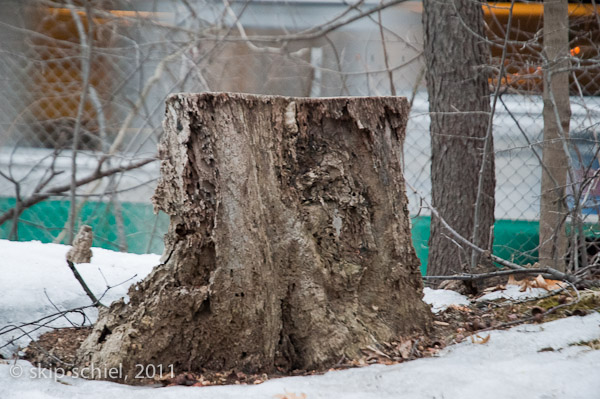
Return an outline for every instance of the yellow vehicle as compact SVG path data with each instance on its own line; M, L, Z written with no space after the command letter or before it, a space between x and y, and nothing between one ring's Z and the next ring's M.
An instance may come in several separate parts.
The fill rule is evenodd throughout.
M541 31L543 27L543 2L515 2L512 11L512 18L509 39L519 44L509 44L505 64L507 72L503 82L509 89L531 93L541 93L543 85L542 76L542 48ZM579 1L568 4L570 53L574 70L571 79L571 90L573 95L600 95L600 69L598 55L600 40L600 7ZM496 61L500 63L511 7L511 2L490 2L483 5L485 21L488 28L487 35L496 45L491 46L491 53Z
M36 62L29 75L28 87L33 99L28 106L28 113L37 127L35 131L36 139L45 147L63 147L69 145L77 117L84 86L86 86L85 103L81 117L82 130L81 143L83 148L99 148L98 127L98 114L105 118L110 118L111 111L108 106L115 72L107 58L102 55L102 49L107 49L114 45L114 31L116 20L93 17L91 27L85 13L80 11L74 16L70 9L38 6L28 9L29 29L35 33L31 35L29 47L32 57ZM84 57L82 41L91 45L94 50L88 58ZM89 75L86 79L84 71L89 66ZM82 29L84 36L80 34Z

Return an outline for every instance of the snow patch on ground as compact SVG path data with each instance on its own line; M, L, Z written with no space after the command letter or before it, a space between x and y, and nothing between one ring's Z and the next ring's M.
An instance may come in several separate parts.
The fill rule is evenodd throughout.
M545 295L550 291L540 288L528 288L526 291L520 292L521 287L516 285L507 285L506 289L498 291L490 292L477 299L477 301L490 301L500 299L507 299L516 300L539 297Z
M493 331L487 344L479 345L467 341L444 350L439 357L423 359L390 366L375 365L357 369L329 372L321 376L291 377L272 380L258 386L244 386L141 388L110 383L70 378L60 378L66 385L54 381L54 377L30 378L37 371L28 363L20 360L17 364L21 367L22 377L10 376L11 365L0 365L0 384L6 399L68 397L72 399L91 399L111 397L121 397L145 399L149 396L159 399L240 399L257 399L272 398L286 393L305 394L306 398L383 399L412 398L416 399L445 398L478 399L546 399L551 398L596 399L600 390L600 381L597 377L597 367L600 362L600 351L584 346L569 346L580 341L600 338L600 315L596 313L585 317L573 317L538 325L522 325L507 331ZM553 348L553 351L539 352L545 348Z
M46 371L44 376L36 376L38 370L28 362L0 361L0 398L5 399L44 399L48 398L95 399L111 397L173 399L264 399L294 393L301 398L304 393L307 399L323 398L366 399L429 399L433 398L488 399L547 399L552 398L597 399L600 386L597 369L600 362L600 351L575 344L600 338L600 314L595 313L584 317L572 317L542 324L518 326L506 331L492 331L486 344L474 344L468 340L443 350L439 357L422 359L390 366L377 365L356 369L329 372L321 376L291 377L272 380L258 386L172 387L162 388L134 387L107 382L64 377L60 378ZM56 311L44 296L44 289L57 306L63 309L89 304L89 301L65 264L66 246L34 242L24 243L0 241L1 265L0 278L0 329L9 323L29 321ZM132 255L94 248L92 264L78 266L94 293L101 293L106 285L98 267L111 285L137 275L134 281L144 278L159 261L157 255ZM452 304L468 305L469 299L455 292L425 288L425 300L436 312ZM124 295L132 281L111 291L104 301L108 303ZM502 292L487 294L491 297L523 297L516 285Z
M50 300L60 309L64 310L87 305L91 302L73 275L66 262L66 254L70 247L57 244L43 244L39 242L13 242L6 240L0 240L0 329L8 325L33 321L56 312ZM130 285L144 278L159 262L160 255L140 255L117 252L99 248L92 248L93 255L91 263L75 265L93 293L98 297L106 290L107 284L113 286L131 278L127 283L112 288L101 301L106 305L126 295ZM62 327L71 325L66 319L60 318L51 324L55 327ZM16 348L16 344L0 350L2 356L10 356ZM81 315L70 315L73 322L80 324L83 319ZM98 313L93 309L86 313L94 322ZM10 337L0 334L0 346L4 345ZM31 334L35 339L48 329L41 329ZM24 338L17 342L23 348L31 340ZM14 336L21 334L16 331Z
M430 305L434 313L438 313L446 309L451 305L455 304L468 306L470 303L469 299L465 296L454 291L450 290L444 290L442 289L436 290L426 287L425 286L423 301Z

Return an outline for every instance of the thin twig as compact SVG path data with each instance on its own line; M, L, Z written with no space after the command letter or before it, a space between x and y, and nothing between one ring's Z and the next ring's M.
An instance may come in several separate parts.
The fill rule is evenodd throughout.
M382 45L384 61L385 68L388 74L388 78L390 87L390 92L392 96L396 96L396 90L393 77L393 72L389 66L389 57L386 44L386 40L383 26L382 22L381 11L378 11L377 15L378 17L378 24ZM380 4L383 4L383 1L380 1Z
M125 166L121 166L102 171L98 168L87 177L77 180L76 185L81 186L89 183L104 177L112 175L116 173L122 172L139 168L147 164L156 160L156 158L149 158L147 159L143 159L137 162L131 163ZM30 196L22 201L22 209L28 208L50 197L58 195L67 192L70 188L70 184L65 184L53 187L42 193L34 193ZM13 207L0 215L0 225L11 219L16 211Z
M89 288L77 270L74 264L74 263L67 259L67 263L69 267L80 284L86 293L88 297L92 300L93 306L98 307L106 307L106 305L103 305L95 296Z
M92 19L90 14L91 10L89 3L85 2L85 8L86 18L88 25L88 33L85 32L84 25L71 0L67 0L67 6L75 23L79 36L82 55L81 63L82 77L82 85L73 134L72 143L71 172L70 197L69 227L69 244L73 241L75 234L75 227L77 216L76 196L77 182L77 156L81 131L82 120L85 109L90 81L92 42L91 38L93 26Z
M45 295L47 299L54 308L56 310L59 312L61 312L61 311L58 307L50 298L48 294L46 289L44 287L44 295ZM64 317L68 322L70 324L74 327L76 327L76 325L65 315L63 315Z
M61 318L70 313L78 313L83 315L83 321L81 325L76 327L77 328L85 327L87 323L91 326L91 322L85 313L85 310L95 307L92 303L91 305L86 305L50 314L30 322L22 323L18 325L12 324L7 325L0 328L0 335L8 334L14 331L20 331L23 333L18 336L12 338L2 345L1 344L0 349L12 344L23 337L27 337L31 338L32 333L43 328L55 328L50 326L51 323ZM127 283L137 277L137 273L129 278L117 284L111 286L107 286L103 293L98 299L102 300L111 289ZM24 329L29 326L33 326L34 328L28 331Z
M523 269L503 270L492 272L477 274L472 274L466 273L457 275L445 276L423 276L423 280L450 280L473 281L502 276L520 274L541 274L545 278L553 276L549 272L548 268L532 268L530 269Z

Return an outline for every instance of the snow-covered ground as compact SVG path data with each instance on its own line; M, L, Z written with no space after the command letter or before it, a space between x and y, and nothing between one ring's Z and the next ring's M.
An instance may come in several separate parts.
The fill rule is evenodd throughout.
M575 344L600 338L600 314L596 313L583 317L572 317L538 325L522 325L506 331L492 331L486 344L475 344L468 340L443 350L439 357L423 359L390 366L375 365L357 369L329 372L324 375L275 379L256 386L177 387L158 388L136 387L53 375L47 372L40 375L39 370L26 361L0 363L0 399L53 398L90 399L110 397L176 399L199 398L247 399L270 398L288 399L337 398L462 398L492 399L525 398L569 398L596 399L600 397L600 351ZM89 300L78 285L64 261L68 247L35 242L17 243L0 240L0 329L8 324L33 320L55 311L45 294L61 309L89 304ZM114 285L137 274L134 280L142 279L159 261L157 255L131 255L93 248L94 256L91 264L78 266L94 293L102 293L107 284ZM453 292L425 289L425 299L436 311L452 304L467 304L468 299ZM126 285L111 289L104 299L107 303L126 294ZM0 347L6 342L6 337L0 336ZM56 321L67 326L67 320Z
M433 312L436 313L443 311L451 305L469 305L470 303L469 299L463 295L451 290L446 290L442 289L434 290L430 288L424 287L424 296L423 300L431 306Z
M13 242L0 239L0 331L7 325L33 321L57 312L52 303L54 303L61 311L91 304L90 300L74 277L66 262L66 254L70 247L57 244L43 244L39 242ZM126 295L128 289L131 284L144 278L159 262L160 255L139 255L115 252L99 248L93 248L92 263L76 265L78 270L92 291L99 297L105 292L107 285L116 286L108 291L101 302L107 304ZM70 326L69 321L62 317L51 324L55 327ZM16 349L16 345L0 349L0 354L7 357ZM97 315L95 309L90 309L86 312L90 318L95 320ZM80 324L83 316L69 315L73 322ZM22 347L28 345L29 339L23 338L16 343ZM0 334L0 346L4 345L10 337ZM35 338L48 329L41 329L30 334ZM117 285L129 279L126 284ZM21 334L15 330L15 336Z

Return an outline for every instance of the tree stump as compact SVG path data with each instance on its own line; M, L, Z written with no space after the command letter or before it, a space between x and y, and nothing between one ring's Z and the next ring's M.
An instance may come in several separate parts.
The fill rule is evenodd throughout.
M167 101L165 133L160 145L161 177L153 199L155 207L171 215L162 262L146 279L129 290L130 303L117 302L101 313L93 331L78 352L81 365L91 361L97 368L122 366L131 383L138 365L173 366L176 371L227 370L266 372L275 370L318 369L336 364L342 356L357 358L364 347L430 328L431 313L422 300L422 284L418 261L412 244L402 170L402 148L408 111L407 99L394 97L360 98L294 98L226 93L174 94Z

